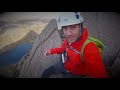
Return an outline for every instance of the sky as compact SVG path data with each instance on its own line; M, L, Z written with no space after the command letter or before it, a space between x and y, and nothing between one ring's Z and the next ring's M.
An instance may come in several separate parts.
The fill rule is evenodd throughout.
M0 15L0 21L15 21L25 19L52 19L57 18L57 17L60 12L5 12L1 14Z

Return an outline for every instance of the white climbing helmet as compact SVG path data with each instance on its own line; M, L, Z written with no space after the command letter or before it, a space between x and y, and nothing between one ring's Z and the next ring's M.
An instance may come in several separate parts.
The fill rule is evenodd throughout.
M76 24L82 23L84 20L82 16L81 17L80 12L62 12L60 16L58 17L57 22L58 30L63 28L61 27L64 26Z

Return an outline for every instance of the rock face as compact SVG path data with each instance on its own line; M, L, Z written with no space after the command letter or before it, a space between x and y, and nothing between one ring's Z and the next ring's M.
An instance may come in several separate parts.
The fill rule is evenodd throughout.
M113 63L111 64L113 64L111 68L111 72L113 72L111 74L113 75L111 76L116 78L117 76L119 79L120 75L120 49L117 54Z
M120 13L114 12L84 12L80 13L82 14L85 20L84 25L84 26L88 28L89 35L100 39L102 41L103 41L106 46L104 49L103 56L103 61L109 72L110 71L114 76L118 76L120 77L120 74L118 75L118 71L120 73L120 64L119 60L120 62L119 53L118 55L120 48L120 24L119 26L120 20ZM118 69L116 70L115 68L117 67Z
M61 45L61 39L57 30L57 27L56 20L51 20L49 24L46 27L41 33L34 44L28 57L26 60L20 60L22 61L18 64L17 68L18 68L20 72L19 73L19 77L22 78L40 78L44 70L54 64L58 62L59 60L60 62L60 55L52 55L48 57L44 57L44 51L45 49L49 49L55 47L57 47Z

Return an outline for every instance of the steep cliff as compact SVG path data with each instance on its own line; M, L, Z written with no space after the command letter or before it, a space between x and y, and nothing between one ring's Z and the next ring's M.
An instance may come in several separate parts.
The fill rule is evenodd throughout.
M19 76L17 77L24 78L40 78L44 70L54 64L58 62L59 60L60 62L60 55L53 55L48 57L44 57L44 50L47 49L48 49L62 45L61 44L61 39L57 30L57 25L55 20L51 20L50 22L41 33L36 40L32 48L30 53L29 54L27 58L22 58L24 59L20 61L17 67L18 74Z

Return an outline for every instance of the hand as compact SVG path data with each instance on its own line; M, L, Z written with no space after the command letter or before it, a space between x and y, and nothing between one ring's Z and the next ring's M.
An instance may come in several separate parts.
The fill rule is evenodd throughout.
M51 51L49 50L45 50L44 56L47 56L51 55Z

